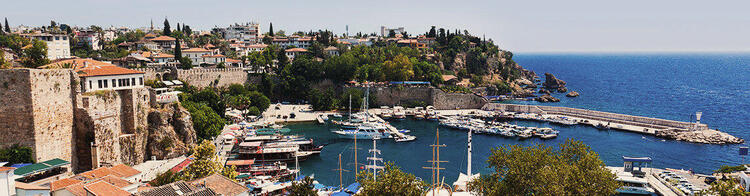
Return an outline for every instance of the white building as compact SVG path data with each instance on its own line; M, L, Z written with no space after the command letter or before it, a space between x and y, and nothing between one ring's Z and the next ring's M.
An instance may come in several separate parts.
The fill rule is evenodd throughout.
M49 65L44 65L47 67L55 67L55 65L70 64L81 79L81 88L83 92L90 92L100 90L122 90L127 89L140 88L144 86L144 72L142 72L117 66L112 64L94 60L92 59L79 59L70 59L57 62Z
M214 28L213 31L222 35L225 40L236 40L239 42L246 44L255 44L261 42L262 36L259 32L259 24L255 23L236 24L236 23L225 28Z
M388 36L390 32L390 31L394 31L396 35L404 33L405 31L404 27L392 28L388 28L384 26L381 26L381 36L384 37Z
M328 46L330 47L325 48L324 51L327 55L332 56L338 56L339 54L339 49L333 46Z
M21 182L16 182L16 188L15 186L16 196L49 196L50 194L50 188L37 185L29 184Z
M76 32L76 37L78 40L78 45L80 46L84 45L84 44L89 46L94 50L99 50L101 49L99 36L98 33L90 29L85 29L87 30L83 30Z
M36 33L37 34L22 34L22 36L32 39L42 40L46 42L48 48L47 53L47 58L51 60L59 59L64 58L70 58L71 56L68 36L63 34Z
M291 49L284 50L286 54L289 59L294 59L295 57L308 52L306 49L300 48L291 48Z
M15 182L13 177L15 168L11 167L0 167L0 195L14 195L15 193Z
M272 44L275 44L283 47L284 48L293 47L306 49L310 47L312 43L313 39L314 38L308 37L293 36L295 35L287 37L278 37L273 39Z

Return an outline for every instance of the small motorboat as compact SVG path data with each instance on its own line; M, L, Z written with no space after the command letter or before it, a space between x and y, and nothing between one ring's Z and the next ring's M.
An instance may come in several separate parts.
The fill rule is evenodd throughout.
M406 142L415 140L416 138L415 136L407 135L403 136L405 137L396 138L395 141L398 142Z

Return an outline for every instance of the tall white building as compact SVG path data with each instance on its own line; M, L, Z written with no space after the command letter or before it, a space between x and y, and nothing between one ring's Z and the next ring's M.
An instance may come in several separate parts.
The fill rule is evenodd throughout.
M228 27L224 28L214 28L213 31L222 35L223 38L227 40L236 40L243 43L248 45L252 44L261 43L262 36L259 31L259 24L255 23L246 23L244 24L233 24Z
M406 31L404 27L392 28L388 28L384 26L381 26L381 36L384 37L389 36L387 35L391 32L389 31L394 31L396 35L397 34L400 34Z
M93 30L89 29L85 29L85 30L78 31L76 34L76 38L79 40L78 45L86 45L90 46L93 50L100 50L101 48L100 44L99 43L100 41L98 33Z
M32 39L35 39L45 41L48 49L47 54L47 58L51 60L59 59L64 58L70 58L71 56L70 52L69 39L67 35L61 34L37 33L33 34L22 34L22 36Z

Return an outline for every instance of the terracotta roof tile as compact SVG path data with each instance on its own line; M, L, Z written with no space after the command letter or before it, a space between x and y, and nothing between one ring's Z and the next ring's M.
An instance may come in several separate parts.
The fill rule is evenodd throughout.
M121 177L129 177L134 176L141 173L141 172L133 168L123 164L119 164L109 168L114 172L120 174Z
M217 58L226 57L226 56L219 54L215 54L217 55L204 55L201 57L208 58Z
M188 49L182 50L183 53L188 52L210 52L210 51L203 48L192 48Z
M70 64L73 68L74 71L78 72L80 77L95 76L113 75L136 74L142 74L145 72L142 72L130 69L115 66L115 65L91 59L84 59L78 58L76 59L70 59L59 61L46 65L42 66L42 68L57 68L61 67L66 64Z
M96 196L128 196L132 195L130 193L119 188L113 185L103 181L99 181L97 182L91 183L84 186L84 189L89 193Z
M75 184L67 187L64 189L72 193L73 195L78 196L86 196L86 191L84 188L84 183L82 182Z
M132 183L129 182L119 177L113 175L110 175L103 177L93 182L102 181L104 181L108 183L117 187L122 188L132 184Z
M293 48L285 50L285 52L307 52L307 50L302 48Z
M226 61L224 62L231 63L240 63L241 61L239 60L228 58L224 60Z
M249 189L241 184L233 181L219 174L214 174L207 177L200 179L192 181L191 183L197 186L202 185L208 188L213 190L217 193L221 195L238 195L242 193L247 192Z
M67 187L78 183L82 182L81 180L77 180L72 178L67 178L59 180L58 180L51 183L50 186L51 191L56 191Z
M96 179L101 178L108 175L120 175L113 172L113 171L108 168L104 167L103 167L93 170L78 174L85 177L89 179Z
M151 41L174 41L177 39L167 36L161 36L151 39Z
M1 172L12 170L17 168L11 167L0 167L0 172Z

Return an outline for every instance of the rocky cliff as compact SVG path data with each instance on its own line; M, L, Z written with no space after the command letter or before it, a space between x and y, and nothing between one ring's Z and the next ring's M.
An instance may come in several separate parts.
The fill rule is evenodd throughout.
M545 73L545 81L543 84L544 88L551 90L556 90L559 92L567 92L567 88L565 87L566 83L565 81L558 79L552 74L550 73Z
M687 131L681 130L670 129L666 130L661 130L656 132L656 136L681 141L710 144L736 144L743 143L745 139L738 138L729 134L713 130Z
M191 116L187 110L178 104L165 105L160 108L155 108L150 111L148 117L148 136L147 153L149 157L154 156L158 159L162 159L173 158L184 154L188 151L190 146L195 144L196 140L196 133L193 128Z

